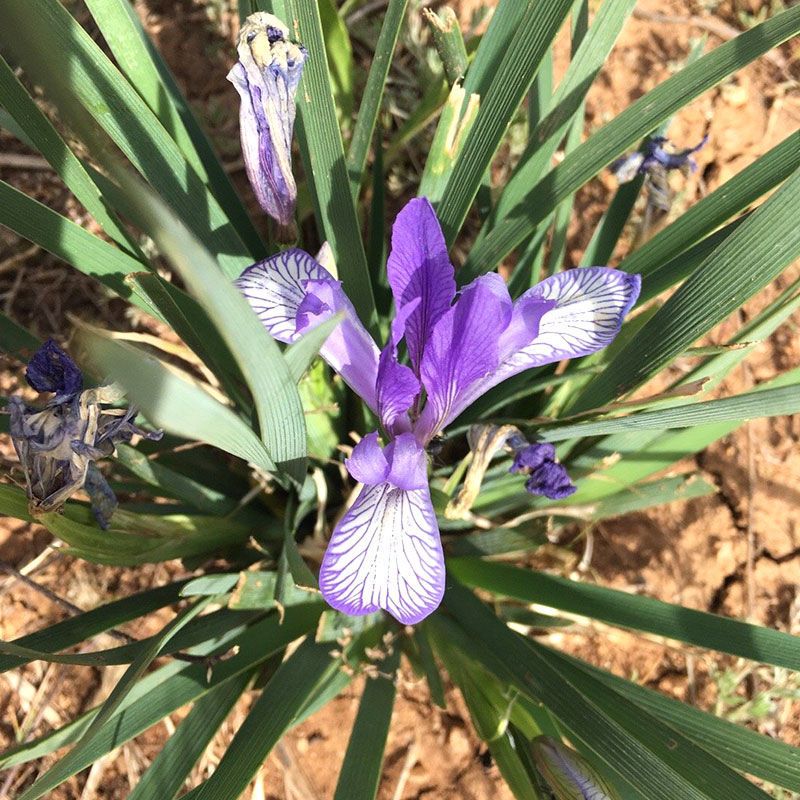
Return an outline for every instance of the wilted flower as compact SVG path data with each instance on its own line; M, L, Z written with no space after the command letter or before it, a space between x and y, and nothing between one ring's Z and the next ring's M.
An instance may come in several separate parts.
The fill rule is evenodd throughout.
M527 491L532 494L547 497L554 500L564 499L572 494L578 489L572 482L565 468L556 461L555 448L552 444L545 442L530 443L522 436L518 434L509 438L508 444L515 451L510 473L525 473L530 475L525 485Z
M484 392L519 372L548 363L595 352L613 340L639 293L640 277L605 268L579 268L546 279L512 303L504 280L497 274L482 275L457 294L454 271L435 212L427 199L409 201L395 221L387 269L396 307L388 342L381 352L357 316L340 283L307 253L293 248L249 267L236 282L273 337L290 343L339 311L344 317L319 352L380 418L387 446L381 446L377 430L361 439L346 462L347 470L364 487L333 532L320 572L320 586L325 599L337 609L356 616L384 609L406 625L420 621L438 607L444 591L444 565L440 537L428 487L426 445ZM398 346L405 339L410 365L398 361Z
M537 769L545 779L556 800L619 800L619 795L603 776L599 774L589 762L578 753L557 740L546 736L539 736L532 742L532 752Z
M654 207L663 211L669 211L671 196L666 174L671 170L696 171L697 165L692 155L700 150L707 142L708 136L704 137L698 145L676 152L669 152L665 147L669 140L661 135L649 138L642 150L625 155L611 165L611 169L620 184L630 182L638 175L646 176L649 200Z
M263 210L283 226L292 224L297 192L292 170L291 146L295 115L295 96L307 55L306 48L289 40L289 29L275 16L260 12L250 15L241 27L237 49L239 59L227 76L240 95L240 133L244 162L250 183Z
M121 394L112 387L83 390L83 375L72 359L53 340L48 340L32 357L26 370L26 380L37 391L56 395L41 409L31 408L19 397L8 398L11 438L24 471L31 515L56 511L75 493L84 487L92 501L92 509L99 524L106 529L117 504L113 492L94 463L97 459L112 455L116 444L129 441L135 433L150 439L160 439L162 432L146 432L134 425L135 409L105 409L100 406L118 400Z

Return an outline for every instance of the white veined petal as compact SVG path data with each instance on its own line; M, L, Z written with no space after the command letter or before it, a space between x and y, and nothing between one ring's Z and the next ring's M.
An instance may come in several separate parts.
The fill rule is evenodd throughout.
M543 299L556 301L557 306L542 316L537 337L507 361L514 372L567 358L574 358L592 353L608 345L618 333L623 319L637 299L640 287L640 277L612 269L599 267L574 269L556 275L538 284L529 294Z
M388 483L364 487L353 505L334 530L324 558L320 574L320 586L324 598L332 607L351 615L363 615L383 609L405 625L417 623L434 611L440 604L444 593L444 562L439 532L428 488L406 491L397 488Z
M236 282L237 288L241 291L272 336L282 342L289 343L300 337L296 332L296 317L298 309L306 294L304 280L334 280L331 275L308 254L296 248L287 250L253 265L245 270Z

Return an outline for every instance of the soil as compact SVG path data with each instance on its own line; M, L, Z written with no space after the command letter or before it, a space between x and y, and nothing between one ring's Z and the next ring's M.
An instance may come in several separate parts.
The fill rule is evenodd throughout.
M587 580L800 633L800 447L800 418L752 422L676 468L699 470L718 487L719 493L598 524ZM546 637L549 642L601 666L800 746L800 684L784 671L749 667L743 662L584 621ZM799 52L784 46L773 60L762 60L691 104L675 118L669 135L680 146L692 145L708 134L709 142L698 154L699 170L684 182L673 215L734 175L800 125L800 96L796 83ZM379 793L380 800L511 800L486 747L473 734L466 709L456 691L448 690L446 711L431 704L425 684L406 669L400 678ZM721 43L719 23L742 28L741 12L757 15L761 4L642 0L587 99L587 132L596 129L683 64L695 38L708 32L708 47ZM139 0L137 10L219 146L246 198L250 196L238 157L236 100L225 79L236 22L224 3L196 4L190 0ZM135 327L137 321L83 277L0 228L0 291L7 312L42 335L63 332L67 311L103 320L108 326ZM250 795L255 800L325 800L332 796L364 678L286 737L268 759ZM177 577L181 566L173 563L130 570L95 566L48 551L49 535L39 527L0 519L0 563L20 568L40 557L35 581L83 609ZM0 747L11 743L22 726L35 736L62 724L107 695L120 672L36 664L0 676ZM182 715L176 714L50 794L51 800L122 800ZM9 640L68 616L63 607L10 576L0 579L0 636ZM721 396L740 392L800 363L797 314L718 389ZM566 258L576 264L615 184L608 175L579 191ZM49 171L9 166L0 162L0 176L77 221L85 216ZM711 341L722 342L800 273L797 265L712 334ZM192 786L212 771L247 711L247 699L237 707L192 775ZM53 762L49 758L0 779L0 797L13 797ZM147 635L166 620L155 614L143 625L124 628L135 636ZM19 371L10 367L0 374L3 395L17 389ZM458 11L464 21L483 4L478 0L461 0ZM561 40L556 53L556 72L564 71L569 42ZM0 455L6 468L14 461L7 438L0 436ZM2 137L4 152L27 153L17 141ZM536 566L553 567L552 547L537 556ZM109 647L113 642L99 637L91 647ZM580 547L567 562L577 564ZM212 21L208 9L222 9Z

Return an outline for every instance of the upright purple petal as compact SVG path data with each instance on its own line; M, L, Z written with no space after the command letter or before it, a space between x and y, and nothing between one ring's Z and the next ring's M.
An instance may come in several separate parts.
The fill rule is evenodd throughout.
M398 361L398 344L403 335L407 318L419 306L419 301L415 300L403 307L392 322L389 340L380 355L376 385L377 407L382 424L387 431L394 435L410 430L411 422L407 412L411 410L420 393L421 385L413 370Z
M566 271L546 279L520 297L514 305L514 316L502 338L503 357L497 369L483 380L473 384L453 407L456 411L446 418L444 424L449 424L458 413L491 388L512 376L526 370L564 359L580 357L597 351L611 343L619 331L623 320L638 298L641 282L640 276L602 267L590 267ZM522 310L528 308L528 317L536 320L536 324L527 326L529 330L537 329L535 335L525 343L519 331L525 328L519 321ZM512 341L517 345L509 350Z
M464 289L456 302L434 327L421 364L421 378L427 393L427 401L415 429L420 441L428 441L465 407L463 398L468 396L473 386L483 381L498 368L501 357L501 336L508 327L512 317L512 303L503 279L497 274L492 273L480 277Z
M444 236L433 208L427 198L415 198L408 202L395 219L392 234L392 246L387 265L387 274L392 290L398 315L411 303L418 304L406 320L405 333L409 356L415 371L419 371L426 345L436 324L449 308L455 295L454 269L450 262Z
M244 162L251 185L263 210L286 227L292 222L297 192L292 170L291 155L292 136L295 117L295 96L307 55L305 48L290 41L288 28L274 16L260 12L248 17L241 29L237 49L239 60L227 76L240 95L240 131Z
M324 557L319 578L323 598L335 608L351 615L364 615L383 608L404 624L414 624L430 614L440 604L444 589L444 563L437 522L431 503L426 472L427 454L410 433L400 435L381 452L376 433L363 438L346 464L352 475L365 484L354 504L335 528Z
M272 336L282 342L292 343L306 332L337 313L342 313L345 317L329 336L319 354L341 375L343 379L373 410L377 410L375 387L378 370L379 349L359 319L353 306L339 282L307 253L298 249L289 249L251 266L242 273L236 284Z

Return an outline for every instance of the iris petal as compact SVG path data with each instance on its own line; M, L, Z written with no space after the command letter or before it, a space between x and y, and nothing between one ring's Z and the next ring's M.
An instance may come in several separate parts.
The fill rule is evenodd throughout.
M466 287L456 302L439 321L434 329L424 355L421 367L421 377L427 393L427 403L415 428L421 441L427 441L440 430L465 407L464 398L469 396L472 387L491 376L498 367L501 357L500 344L502 335L509 325L512 315L512 303L503 279L499 275L491 273L479 278Z
M427 198L415 198L408 202L396 217L392 232L392 247L387 263L387 274L392 290L398 317L411 302L416 304L405 323L405 334L410 360L416 371L419 371L426 345L438 320L446 313L452 302L455 294L454 268L450 262L446 242L434 210Z
M332 607L351 615L361 615L384 609L401 623L416 624L438 608L443 596L445 571L439 531L427 487L409 491L401 489L387 482L373 486L365 486L354 503L334 530L323 560L319 580L323 597Z
M311 256L299 249L289 249L253 265L244 271L236 283L271 335L280 341L288 343L294 342L304 333L337 313L343 313L344 318L329 336L320 350L320 355L340 374L343 379L373 410L377 409L375 390L378 369L379 349L359 319L354 307L344 292L340 283Z
M588 267L569 270L546 279L520 297L514 304L514 317L500 339L503 357L497 369L483 379L475 382L452 405L441 426L449 424L462 411L488 390L510 377L526 370L564 359L580 357L597 351L611 343L618 333L623 320L638 298L641 284L640 276L602 267ZM521 341L520 330L524 327L518 318L527 305L529 314L536 318L536 324L528 326L537 333L527 342ZM516 342L516 349L509 346L512 342Z

